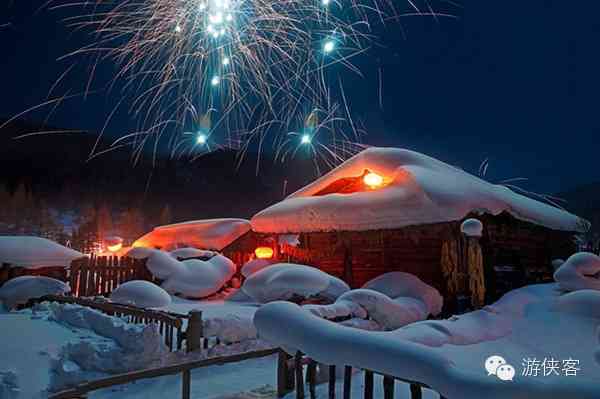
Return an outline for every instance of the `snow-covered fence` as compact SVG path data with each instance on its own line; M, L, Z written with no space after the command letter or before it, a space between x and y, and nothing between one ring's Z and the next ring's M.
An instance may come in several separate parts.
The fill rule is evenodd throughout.
M158 368L138 371L117 375L80 384L73 388L49 396L49 399L78 399L87 398L87 395L91 392L102 389L130 383L140 380L161 377L170 375L181 374L182 378L182 386L181 399L190 399L191 395L191 370L210 366L230 364L252 359L267 357L277 353L279 349L268 349L266 350L256 351L227 356L211 358Z
M202 337L202 317L201 312L191 312L190 315L184 315L167 312L135 307L135 306L119 304L82 298L78 298L66 296L48 295L31 301L30 305L47 301L65 304L74 304L91 308L112 316L124 318L130 323L137 324L156 324L166 345L171 351L180 350L183 346L183 340L188 340L186 347L190 350L200 349ZM183 330L187 324L187 330Z
M280 350L278 365L278 396L282 397L295 389L297 399L305 399L305 385L308 385L310 399L316 399L316 384L323 382L317 375L326 376L328 385L327 390L329 399L335 399L337 375L335 365L322 365L298 352L293 357ZM431 389L425 384L379 373L365 369L361 369L364 376L363 395L364 399L374 399L374 393L375 375L382 375L383 399L394 399L395 385L396 380L409 385L410 399L421 399L423 395L423 389ZM343 399L353 398L352 391L353 366L343 366ZM326 367L325 371L317 372L317 367ZM441 394L439 399L446 399ZM304 370L306 365L306 373Z
M69 273L69 280L72 291L72 295L80 297L87 296L108 295L122 283L132 280L146 280L153 281L153 278L145 266L145 260L126 257L98 257L92 256L78 260L72 262Z

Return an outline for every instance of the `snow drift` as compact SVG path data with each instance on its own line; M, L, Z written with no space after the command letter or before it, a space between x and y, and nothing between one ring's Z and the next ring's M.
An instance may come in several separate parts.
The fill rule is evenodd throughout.
M362 288L375 291L382 293L391 298L407 297L422 301L426 307L427 313L435 316L441 313L443 305L443 299L439 292L435 288L430 286L422 281L417 277L411 274L403 272L389 272L375 278L366 283Z
M585 252L581 252L571 256L562 264L554 274L554 278L559 284L560 288L566 291L574 291L584 289L589 289L600 290L600 257L594 254Z
M11 279L0 287L0 300L9 310L19 305L25 304L31 299L35 299L47 295L60 295L70 292L69 285L59 280L42 276L22 276Z
M266 259L254 259L247 262L242 266L241 271L242 276L246 278L250 277L253 274L273 264L273 261Z
M164 289L151 282L142 280L134 280L123 283L112 292L110 296L111 301L116 303L130 305L145 308L151 308L168 306L171 302L171 297Z
M138 247L159 248L165 250L170 250L182 247L189 247L219 251L250 230L251 227L249 221L244 219L208 219L185 222L157 227L151 232L143 236L134 242L133 246Z
M404 149L371 147L361 152L317 180L292 194L282 201L256 214L251 220L253 231L272 233L292 233L346 230L356 231L397 228L413 225L461 220L471 212L487 212L495 215L506 211L516 218L552 229L570 231L584 231L589 223L565 211L518 194L503 186L491 184L457 168L425 155ZM383 177L385 184L378 188L340 194L335 192L321 195L343 179L359 179L366 171L374 172Z
M0 236L0 264L5 263L15 267L36 268L56 266L68 267L73 260L85 257L85 255L81 253L44 238L28 236Z
M309 266L285 263L279 263L267 267L251 275L247 278L241 289L249 296L255 300L262 303L278 300L284 300L291 299L295 297L306 298L320 296L330 300L334 300L344 292L350 289L344 282L317 269Z
M600 371L593 352L598 348L597 327L600 321L595 310L588 307L596 298L569 298L562 300L556 283L526 287L513 291L489 307L446 320L417 322L391 332L374 332L344 327L315 316L308 310L288 302L276 302L265 305L256 312L254 320L260 336L292 353L299 350L316 361L326 364L349 365L424 383L444 396L468 399L502 399L506 398L551 399L568 398L589 399L598 397L597 377ZM488 376L484 366L485 359L492 355L503 355L514 366L519 367L523 357L534 356L539 359L551 355L560 359L574 358L580 361L581 374L574 378L562 376L538 378L517 375L512 383L506 383L493 376ZM565 325L569 326L569 337L564 336Z

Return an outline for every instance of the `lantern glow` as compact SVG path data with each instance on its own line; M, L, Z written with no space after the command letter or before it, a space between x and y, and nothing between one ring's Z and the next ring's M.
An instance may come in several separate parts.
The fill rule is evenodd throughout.
M116 252L122 249L122 243L117 243L119 244L112 245L108 245L107 247L108 251L112 252Z
M256 257L259 259L269 259L273 257L274 253L273 249L270 247L257 247L254 252L255 252Z
M363 181L369 188L374 189L381 186L383 183L383 177L377 174L372 172L368 172L363 178Z

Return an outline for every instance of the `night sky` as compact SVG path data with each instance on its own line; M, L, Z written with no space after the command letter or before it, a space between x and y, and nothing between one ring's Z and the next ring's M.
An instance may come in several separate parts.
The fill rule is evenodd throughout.
M489 178L493 181L520 176L531 178L526 188L551 193L600 179L600 169L597 165L599 127L598 96L600 85L600 18L600 1L573 2L554 0L464 1L460 7L449 7L458 18L404 18L402 22L405 36L399 28L390 26L380 34L379 45L357 61L365 76L361 79L349 73L344 74L347 93L357 119L362 119L369 134L364 140L367 144L405 147L426 153L474 172L484 158L490 158ZM0 116L9 117L44 101L49 89L69 64L55 61L58 57L88 42L87 34L66 29L59 20L69 14L65 11L35 11L41 2L29 0L7 1L0 5L0 27L0 43L2 47ZM116 89L112 95L100 94L65 104L54 113L50 121L53 126L100 131L113 107L120 100ZM108 127L110 134L118 135L135 130L135 119L123 112L116 116ZM88 78L84 67L56 88L59 93L81 90ZM98 82L109 81L116 70L107 62L97 73ZM377 72L380 67L383 72L383 110L378 105ZM43 115L33 114L27 117L40 121Z

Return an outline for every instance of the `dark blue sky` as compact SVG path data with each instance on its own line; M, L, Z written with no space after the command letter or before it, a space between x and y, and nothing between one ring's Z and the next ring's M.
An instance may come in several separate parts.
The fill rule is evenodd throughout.
M600 17L600 1L584 0L576 3L556 0L507 0L503 1L463 0L461 8L454 8L457 19L406 18L402 21L406 37L402 37L398 28L391 27L383 31L379 40L382 47L371 51L358 62L366 77L362 80L346 76L347 95L358 118L362 118L369 134L364 141L368 144L401 146L427 153L475 172L482 159L489 157L491 162L489 176L491 180L521 176L530 177L528 188L546 192L556 192L584 183L600 180L600 169L597 164L600 124L598 101L600 90ZM43 101L51 85L69 64L55 62L57 58L87 41L84 33L73 33L59 22L61 12L35 12L40 2L20 0L0 6L0 25L11 23L9 27L0 28L0 43L2 47L0 115L11 116ZM99 131L118 99L118 94L94 96L65 104L51 118L52 125ZM123 113L117 116L108 129L115 134L135 130L135 119ZM87 76L82 71L72 75L59 87L62 94L71 87L78 91ZM383 67L383 110L378 107L377 69ZM100 80L110 78L115 70L107 63L97 72Z

